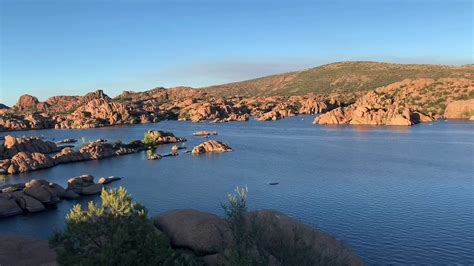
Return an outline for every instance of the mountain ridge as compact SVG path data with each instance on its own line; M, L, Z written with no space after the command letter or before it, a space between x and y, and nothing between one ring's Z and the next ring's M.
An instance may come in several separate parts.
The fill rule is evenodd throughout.
M313 93L325 95L335 92L346 92L367 91L406 79L425 78L458 77L474 79L474 64L459 66L428 64L406 64L390 63L370 61L341 61L301 70L266 76L253 79L203 87L197 89L204 89L208 94L223 97L228 97L237 95L249 97L250 96L267 96L282 95L286 96L297 95L303 95L309 93Z

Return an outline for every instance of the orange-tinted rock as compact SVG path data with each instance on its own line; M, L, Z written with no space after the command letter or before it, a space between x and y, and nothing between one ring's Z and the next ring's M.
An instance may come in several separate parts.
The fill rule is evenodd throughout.
M53 142L48 141L44 141L41 139L33 137L29 137L19 138L9 135L4 137L4 157L9 158L20 152L27 152L31 153L35 152L44 153L50 153L59 151L61 148L57 147L57 145Z
M299 110L300 115L301 114L318 114L326 112L338 106L339 104L335 102L332 102L324 100L321 97L317 96L308 96L310 97L301 100L300 102L301 106Z
M31 171L47 168L54 166L55 164L54 160L49 156L41 153L33 152L35 153L20 152L16 154L10 159L0 160L0 173L7 174L5 173L12 174L21 173Z
M214 140L209 140L211 141L204 142L193 148L192 153L193 154L213 153L217 153L226 152L232 151L232 148L226 144L222 142Z
M62 152L57 153L53 158L57 164L67 163L74 162L89 160L91 160L90 154L86 153L82 153L78 151L74 151L72 148L68 147L65 148L60 151Z
M473 115L474 117L474 99L470 99L468 100L461 100L450 102L447 106L445 111L444 116L447 119L470 119Z
M325 113L315 118L314 122L312 123L319 124L346 124L350 122L350 118L352 117L352 110L347 108L339 107L327 113Z
M36 106L39 102L39 101L36 97L26 94L20 97L15 107L20 110L31 109L36 108Z
M82 147L79 151L83 154L87 154L91 159L98 159L116 156L115 150L113 148L112 144L99 142L94 142Z

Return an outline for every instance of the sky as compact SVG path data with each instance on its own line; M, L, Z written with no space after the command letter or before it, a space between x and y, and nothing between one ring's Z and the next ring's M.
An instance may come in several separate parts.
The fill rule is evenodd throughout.
M112 97L126 90L142 91L161 86L170 87L183 85L197 87L243 80L307 68L338 61L363 60L402 63L424 63L458 65L473 63L473 0L343 0L327 1L267 0L221 1L202 0L188 1L76 0L47 1L41 0L0 0L0 102L12 106L21 94L31 94L42 100L54 95L81 95L100 88Z

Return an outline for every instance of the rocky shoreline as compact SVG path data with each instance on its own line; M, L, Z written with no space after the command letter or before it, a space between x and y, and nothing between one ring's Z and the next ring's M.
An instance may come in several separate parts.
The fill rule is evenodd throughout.
M282 247L290 247L303 253L305 251L312 254L312 250L317 250L328 258L339 258L332 263L343 263L347 265L363 265L362 261L355 255L340 241L328 234L304 224L277 211L271 210L252 211L246 214L246 230L253 230L251 226L258 226L261 238L257 244L259 252L263 252L270 258L269 265L282 265L282 261L290 259L289 255L295 256L292 250L282 250ZM191 209L173 210L156 215L153 220L156 229L167 237L175 250L193 257L195 261L201 265L222 265L225 261L226 253L233 241L230 227L226 220L216 215ZM0 265L17 265L23 263L30 265L57 265L57 252L49 246L47 241L34 239L22 236L0 236L1 249L0 254Z
M164 120L172 120L219 123L233 121L247 121L253 116L259 121L273 121L297 115L313 115L322 114L314 123L319 124L353 124L376 125L395 125L406 126L441 119L474 119L474 81L468 78L460 78L418 79L407 79L368 91L360 91L341 93L335 92L325 95L309 94L298 96L285 96L219 97L207 94L205 90L182 87L169 89L159 88L144 92L125 92L112 99L101 90L89 93L83 96L54 96L41 103L36 97L24 94L12 108L4 107L0 111L0 131L9 131L43 129L92 128L118 125L152 123Z

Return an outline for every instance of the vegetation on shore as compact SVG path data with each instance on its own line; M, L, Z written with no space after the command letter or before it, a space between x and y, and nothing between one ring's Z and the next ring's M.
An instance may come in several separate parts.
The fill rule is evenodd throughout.
M133 201L131 197L123 187L113 190L103 190L101 196L102 202L101 207L93 202L89 202L87 209L83 209L81 205L75 205L66 218L66 228L62 231L55 234L50 240L51 245L58 251L58 262L62 265L157 265L172 261L175 255L167 239L157 231L147 216L147 209Z
M103 190L101 195L102 205L90 202L85 210L79 205L75 205L67 216L65 229L54 234L50 239L50 245L57 250L59 264L64 265L196 265L209 264L209 261L201 260L198 254L173 247L167 235L156 228L147 216L147 209L134 201L124 188L109 190ZM326 235L322 238L316 231L281 214L275 216L275 212L247 212L247 188L236 188L236 194L229 194L228 202L222 205L226 222L230 231L230 243L227 243L223 254L217 256L210 265L360 265L360 260L332 238Z

